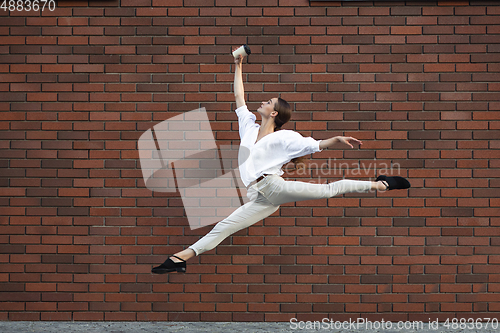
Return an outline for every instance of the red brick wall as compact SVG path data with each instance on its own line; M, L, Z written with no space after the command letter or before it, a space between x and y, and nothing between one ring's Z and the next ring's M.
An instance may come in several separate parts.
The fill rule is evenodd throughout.
M500 314L499 168L500 128L500 5L496 2L310 2L303 0L125 0L117 1L59 1L56 11L39 13L0 12L0 168L0 320L96 320L273 321L359 318L394 320L465 317L496 317ZM190 230L178 194L153 193L143 185L136 141L145 130L177 113L206 107L219 143L239 142L232 89L233 73L231 47L248 43L253 53L243 67L247 105L255 110L260 101L280 94L295 106L294 121L287 126L318 139L345 134L364 140L363 149L331 149L314 155L311 162L332 161L329 182L341 178L372 179L383 163L399 163L399 175L410 178L413 188L399 192L353 194L322 200L283 205L276 214L228 239L216 249L190 260L187 274L153 276L149 270L169 255L194 243L212 227ZM349 165L351 171L338 171L340 161ZM360 162L362 173L351 168ZM318 179L314 172L303 178Z

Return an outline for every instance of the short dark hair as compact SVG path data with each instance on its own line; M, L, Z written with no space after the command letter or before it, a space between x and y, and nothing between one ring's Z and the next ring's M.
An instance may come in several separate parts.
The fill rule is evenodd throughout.
M278 98L278 99L276 103L275 102L274 110L278 112L278 115L274 118L275 126L275 130L280 130L282 126L290 120L292 114L292 110L291 107L288 102L283 99L279 97Z

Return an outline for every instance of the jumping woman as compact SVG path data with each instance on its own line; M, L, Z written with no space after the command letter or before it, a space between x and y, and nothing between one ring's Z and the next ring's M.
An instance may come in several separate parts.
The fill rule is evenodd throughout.
M248 152L244 162L239 164L240 176L247 189L247 196L250 200L222 221L218 222L210 232L185 250L175 253L162 264L152 269L152 273L162 274L174 271L185 272L187 260L214 248L230 235L242 229L250 226L274 213L281 204L305 200L328 198L346 193L368 191L373 189L381 191L410 188L410 183L404 177L379 175L375 181L362 181L345 179L326 184L317 184L295 181L286 181L280 176L284 173L281 166L298 158L330 147L339 143L347 145L353 148L352 144L363 144L360 140L350 137L337 136L324 140L316 140L310 137L305 137L294 131L280 128L291 119L291 106L282 98L274 98L263 102L257 110L261 117L261 125L256 124L256 116L249 111L245 103L242 75L242 66L243 56L239 55L235 60L235 68L234 89L239 126L240 144Z

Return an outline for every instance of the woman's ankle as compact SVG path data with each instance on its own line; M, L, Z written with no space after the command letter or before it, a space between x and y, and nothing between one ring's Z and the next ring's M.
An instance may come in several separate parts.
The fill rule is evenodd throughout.
M173 256L168 257L175 263L178 263L183 261ZM187 260L183 258L176 254L174 255L184 260L185 261Z
M379 191L385 191L387 190L388 184L384 184L384 182L382 181L377 181L375 182L376 186L375 184L375 189Z
M188 248L184 250L174 254L175 255L170 256L170 259L175 262L182 262L182 260L186 261L196 255L194 251L190 248ZM180 258L181 259L179 259L173 256L176 256Z

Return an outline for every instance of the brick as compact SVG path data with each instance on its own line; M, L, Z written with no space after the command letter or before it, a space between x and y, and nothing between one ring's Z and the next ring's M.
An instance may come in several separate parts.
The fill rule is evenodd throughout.
M390 29L390 33L393 34L412 35L418 35L422 34L422 27L416 26L392 26Z
M344 36L343 39L343 44L354 44L358 45L363 44L373 44L374 40L374 37L368 36ZM329 32L328 32L329 34L331 33Z
M406 43L406 40L404 36L375 36L375 44L402 44Z

